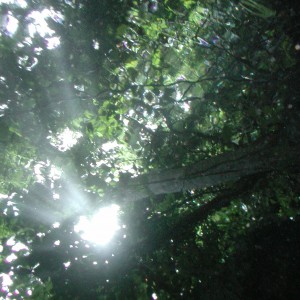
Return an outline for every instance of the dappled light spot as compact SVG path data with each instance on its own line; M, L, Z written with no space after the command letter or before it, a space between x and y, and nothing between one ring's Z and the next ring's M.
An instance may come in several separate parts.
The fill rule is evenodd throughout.
M93 40L93 47L96 51L97 50L100 48L100 44L99 41Z
M152 299L156 300L157 298L158 300L158 297L156 293L152 293Z
M17 6L21 8L26 8L27 6L27 2L24 0L1 0L0 3L2 4L6 3L4 4L12 4Z
M33 37L37 32L41 37L52 36L55 32L51 29L50 29L47 23L46 19L50 17L54 19L56 19L61 20L61 16L59 15L51 9L45 9L42 11L34 11L27 17L33 21L29 24L28 28L30 37Z
M64 263L63 264L66 270L67 269L70 267L71 263L70 261Z
M60 45L60 38L55 36L56 37L47 38L45 39L47 43L47 47L49 50L54 49Z
M299 282L296 275L300 268L298 255L299 207L299 108L297 88L299 79L299 28L293 29L292 18L297 22L300 9L286 7L275 2L270 5L276 14L253 0L229 1L161 0L63 1L0 0L0 60L1 64L0 89L0 155L2 163L0 177L1 244L0 299L97 299L101 298L144 299L253 299L297 299ZM260 232L260 227L271 222L279 225ZM281 220L289 221L290 227L282 230ZM287 297L294 288L296 297ZM247 287L253 296L247 297ZM111 205L115 201L123 206Z
M47 162L41 161L37 162L33 167L34 174L36 178L36 181L40 183L44 183L46 179L44 173L45 175L46 170L49 171L48 174L47 178L52 182L59 179L61 177L62 171L58 168L56 166L52 165L51 164L49 160L45 161Z
M8 109L8 105L6 104L1 104L0 107L0 117L4 116L5 109L6 110ZM2 80L3 84L5 82L5 78L0 76L0 84Z
M9 285L10 287L13 283L13 282L9 274L1 273L0 276L2 282L1 287L2 292L5 292L9 290Z
M24 244L20 242L18 242L14 245L13 245L11 249L13 250L11 251L18 252L22 250L29 250L27 246Z
M59 200L60 199L60 195L57 193L53 193L53 199L55 200Z
M59 228L60 227L60 223L58 222L56 222L52 224L52 227L55 228Z
M15 245L15 241L14 237L12 237L8 239L6 243L7 246L11 246Z
M5 17L4 15L4 20L2 22L1 26L9 35L13 35L17 30L18 28L19 22L15 17L10 14L12 13L8 13Z
M89 219L85 216L81 216L78 223L74 227L75 232L79 233L82 238L87 241L97 245L106 245L113 237L115 233L120 227L118 223L118 216L119 206L115 205L110 205L112 206L102 208L93 216Z
M70 130L68 127L63 130L56 136L48 136L48 139L50 139L50 144L55 147L60 151L64 152L70 149L75 145L76 145L80 137L82 137L82 134L79 132L77 132Z
M6 257L5 262L10 263L18 258L13 252L11 255L10 253L10 255Z
M54 242L54 246L59 246L60 244L60 240L58 240Z
M113 150L119 146L117 142L118 141L112 141L114 142L109 142L105 143L102 145L102 149L106 152Z

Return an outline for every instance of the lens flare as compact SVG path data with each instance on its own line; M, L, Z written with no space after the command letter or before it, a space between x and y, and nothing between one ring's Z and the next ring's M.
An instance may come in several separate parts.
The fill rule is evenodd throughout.
M79 233L82 238L87 241L97 245L106 245L113 237L115 233L120 227L118 222L118 218L119 206L117 205L110 205L112 206L102 208L94 215L89 219L85 216L81 216L78 223L74 227L75 232Z

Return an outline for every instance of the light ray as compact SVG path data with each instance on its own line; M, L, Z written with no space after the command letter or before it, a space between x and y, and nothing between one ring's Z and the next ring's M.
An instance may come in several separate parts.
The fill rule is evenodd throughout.
M118 219L119 205L110 205L112 206L102 208L90 219L84 216L81 216L79 221L74 227L75 232L79 233L83 239L97 245L106 245L113 237L116 232L120 227L118 223Z

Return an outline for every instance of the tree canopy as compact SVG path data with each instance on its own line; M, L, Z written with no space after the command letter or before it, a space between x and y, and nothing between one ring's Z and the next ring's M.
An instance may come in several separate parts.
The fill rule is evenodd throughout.
M117 0L13 1L5 0L0 5L0 155L2 163L0 171L0 218L2 299L248 299L298 299L300 294L300 174L300 74L299 5L292 1L242 0L227 1L213 0ZM87 224L92 231L84 232Z

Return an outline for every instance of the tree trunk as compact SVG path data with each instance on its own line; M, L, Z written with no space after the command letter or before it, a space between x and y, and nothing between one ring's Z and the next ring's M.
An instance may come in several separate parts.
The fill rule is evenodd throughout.
M207 187L216 186L230 182L234 182L246 176L262 173L287 170L291 169L298 170L300 159L300 147L287 148L287 147L255 147L245 148L211 157L192 165L174 169L170 169L152 172L137 177L132 179L120 189L118 193L113 196L116 200L131 201L137 201L149 197L172 193L181 192L194 189L202 189Z

